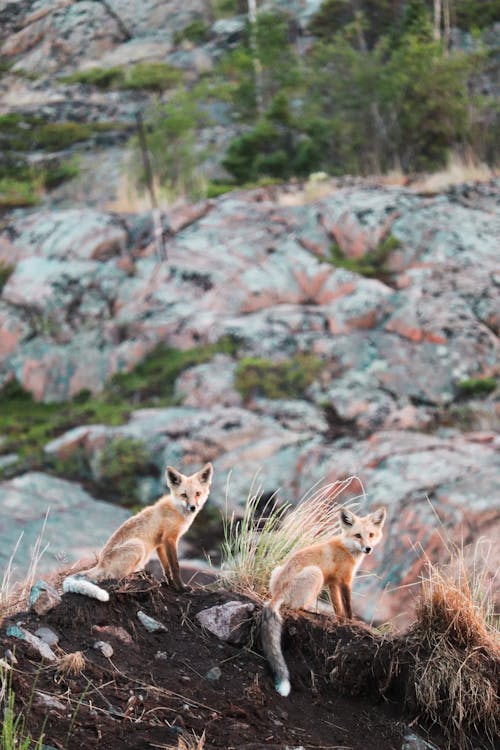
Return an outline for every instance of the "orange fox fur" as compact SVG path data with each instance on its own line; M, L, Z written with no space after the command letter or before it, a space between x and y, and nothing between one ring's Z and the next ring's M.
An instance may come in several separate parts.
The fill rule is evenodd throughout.
M285 563L272 571L270 582L271 600L264 606L261 633L263 649L275 675L275 685L278 692L286 697L290 691L289 673L281 649L281 638L282 622L279 610L283 604L292 608L303 608L313 606L324 585L328 587L333 607L338 618L352 619L351 591L353 578L365 553L369 554L381 539L383 526L386 516L386 508L381 508L362 518L347 510L340 510L341 533L327 542L309 546L291 555Z
M180 575L177 550L178 540L188 529L208 498L213 469L211 464L207 464L198 472L189 476L185 476L169 465L166 470L166 479L171 492L123 523L112 535L99 553L96 565L75 575L68 576L63 583L63 591L85 594L106 602L109 598L108 592L92 583L107 579L120 579L143 568L156 550L167 580L179 590L184 588Z

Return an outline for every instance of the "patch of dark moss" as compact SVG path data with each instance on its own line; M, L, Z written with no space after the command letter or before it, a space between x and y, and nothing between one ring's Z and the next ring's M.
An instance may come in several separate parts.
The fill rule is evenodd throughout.
M398 240L392 235L387 235L377 246L374 250L368 251L362 256L358 258L353 258L347 257L338 244L334 243L330 249L330 261L335 267L344 268L353 272L369 278L377 278L387 283L392 278L392 273L388 267L387 262L392 252L398 248L400 244Z
M84 71L80 71L60 79L64 83L78 83L104 89L124 89L158 91L163 91L177 86L182 81L182 72L164 62L142 62L131 66L104 68L95 67Z
M271 399L293 399L304 398L307 389L319 374L323 367L322 361L313 355L305 354L297 354L288 360L280 362L275 362L263 358L245 357L237 365L235 376L235 387L245 399L257 396L265 397Z
M497 379L493 377L479 377L477 378L471 378L460 381L457 385L458 394L464 398L484 397L496 390L499 384Z

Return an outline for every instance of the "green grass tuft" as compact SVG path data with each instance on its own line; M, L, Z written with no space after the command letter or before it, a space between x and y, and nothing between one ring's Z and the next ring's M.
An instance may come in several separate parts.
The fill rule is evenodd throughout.
M60 79L63 83L79 83L103 89L131 89L157 91L163 91L177 86L182 81L182 72L174 67L163 62L143 62L127 67L121 67L101 68L95 67L84 71L80 71Z
M285 362L275 362L263 358L245 357L237 365L235 376L235 387L245 399L256 396L260 396L272 399L303 398L306 390L319 374L323 366L322 361L313 355L305 354L298 354Z

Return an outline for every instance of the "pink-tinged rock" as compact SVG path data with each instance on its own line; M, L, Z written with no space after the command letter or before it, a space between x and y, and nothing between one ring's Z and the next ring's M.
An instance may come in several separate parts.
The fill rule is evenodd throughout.
M15 310L10 309L6 306L0 305L0 363L15 351L20 342L30 333L30 327L28 323L23 320Z
M62 600L57 590L51 585L44 581L39 580L32 586L29 597L29 602L30 608L40 616L45 614L52 609L59 605Z
M251 615L255 608L254 604L237 601L231 601L220 605L203 610L196 614L196 618L201 626L222 640L235 644L242 644L247 638L249 633L251 621Z
M209 408L216 404L227 406L241 406L243 397L234 389L234 376L236 364L230 357L219 354L214 357L211 362L190 368L183 372L177 380L175 387L175 396L186 406L202 408Z
M105 626L92 625L92 632L97 634L103 636L110 638L114 638L119 641L125 645L133 645L133 640L130 634L123 627L117 626Z
M56 455L58 458L65 459L74 453L77 449L81 448L88 454L103 447L108 438L109 428L101 425L89 425L72 429L45 445L44 450L48 455Z

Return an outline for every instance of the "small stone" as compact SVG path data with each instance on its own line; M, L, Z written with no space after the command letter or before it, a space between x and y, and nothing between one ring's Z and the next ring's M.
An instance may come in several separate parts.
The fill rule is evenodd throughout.
M212 667L206 674L206 678L212 681L216 681L219 680L222 675L222 672L220 668L216 666L217 667Z
M29 598L29 606L34 612L40 616L43 615L58 605L61 601L61 597L55 588L43 580L39 580L31 587Z
M35 693L35 702L43 708L51 710L62 711L66 710L66 705L59 700L53 696L37 691Z
M47 627L40 627L35 631L35 635L46 643L50 646L56 646L59 640L59 637L54 631Z
M167 661L169 658L168 653L164 651L157 651L155 655L155 659L158 660Z
M41 656L49 661L58 661L56 656L48 644L28 631L16 625L13 625L8 627L6 632L7 636L14 637L27 643L35 649Z
M222 605L219 605L203 610L196 615L196 618L201 625L219 638L230 643L239 644L245 641L246 637L244 625L250 623L250 615L255 608L253 604L236 601L229 601Z
M14 665L18 663L18 661L14 654L10 649L6 649L4 656L5 656L5 659L9 664Z
M148 632L154 633L155 632L166 631L166 627L161 623L155 619L149 616L140 610L137 614L138 619Z
M133 645L133 640L131 636L123 627L117 626L101 626L93 625L92 628L92 632L102 635L115 638L121 642L126 645Z
M404 741L402 746L402 750L439 750L433 743L429 742L420 736L413 732L408 732L404 737Z
M113 648L110 643L103 641L96 641L93 645L93 649L100 651L104 657L108 658L112 657L114 652Z

